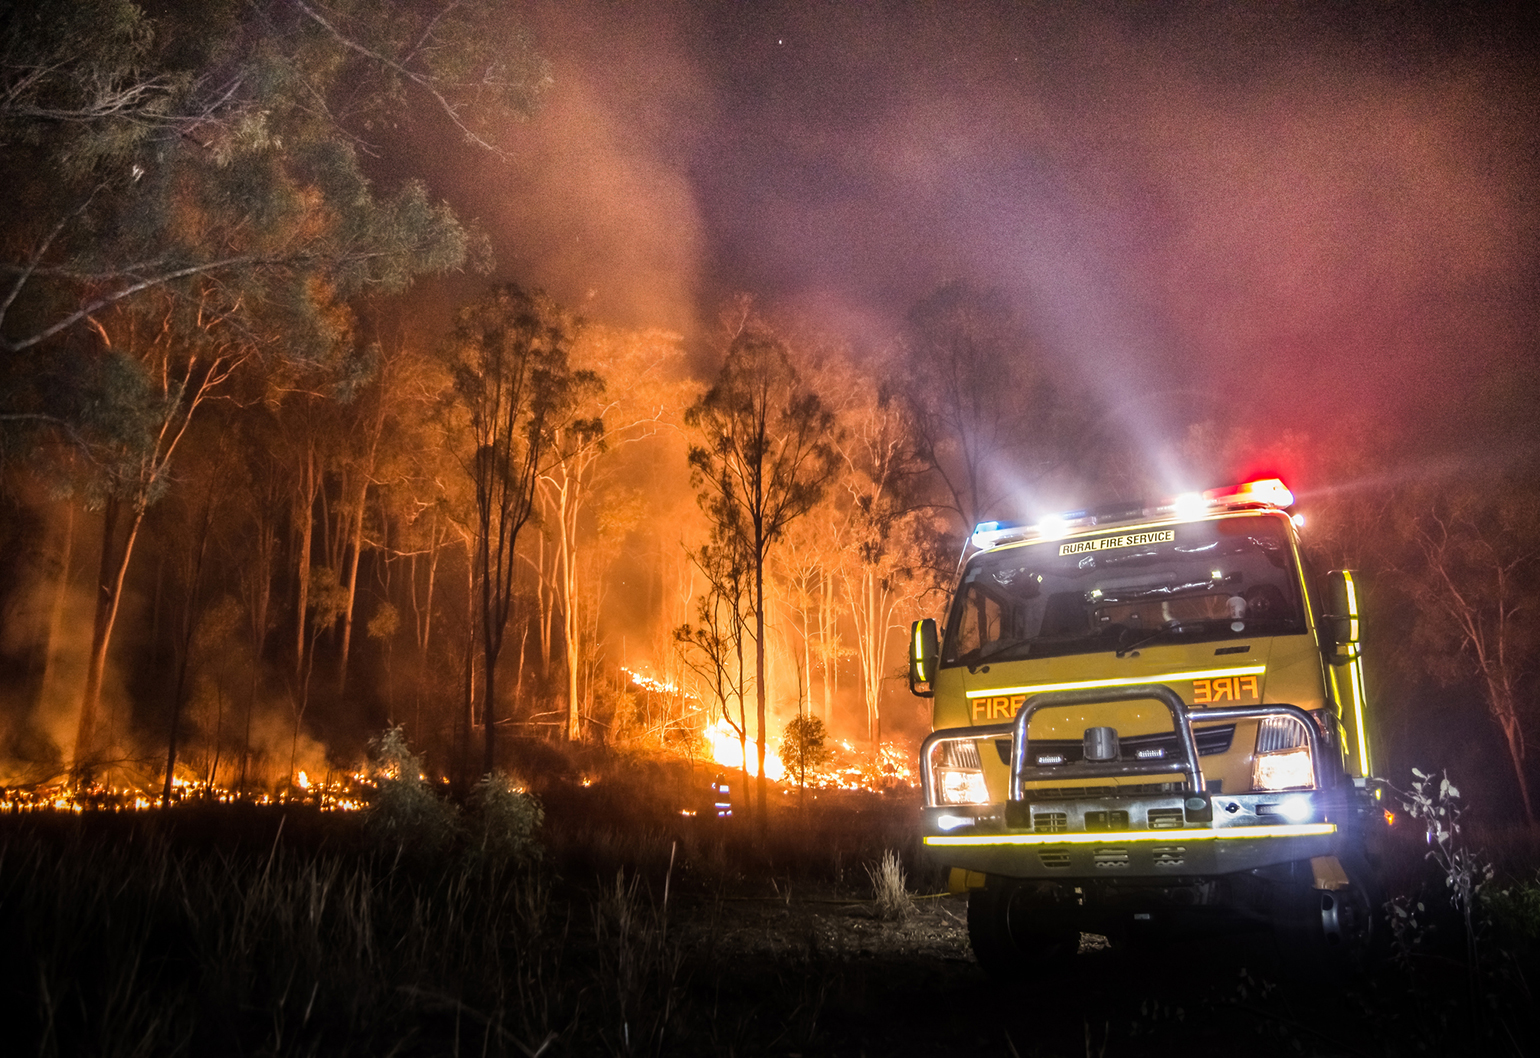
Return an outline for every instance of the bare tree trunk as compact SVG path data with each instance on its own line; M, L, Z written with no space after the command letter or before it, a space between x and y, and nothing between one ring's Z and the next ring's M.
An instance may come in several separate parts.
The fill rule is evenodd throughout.
M66 501L67 518L58 577L50 612L44 655L43 670L40 687L42 700L46 702L51 700L56 673L58 645L62 634L65 604L68 596L70 567L72 562L75 516L75 507L73 501Z
M1515 706L1511 688L1495 686L1489 679L1489 693L1500 722L1518 783L1527 824L1533 830L1537 823L1527 782L1524 765L1526 754L1525 739Z
M567 666L568 700L568 720L566 733L569 741L577 741L581 738L579 688L579 629L576 604L577 596L575 540L576 525L569 525L569 518L575 515L575 502L569 503L568 488L564 487L559 490L560 500L557 511L561 528L561 537L557 563L563 600L563 632Z
M267 632L268 613L271 597L272 569L277 549L276 528L265 518L258 526L254 568L248 570L247 581L249 585L248 616L250 623L252 654L244 730L239 788L244 795L248 776L251 724Z
M833 607L833 576L826 575L821 578L820 591L821 606L819 628L823 701L823 714L821 718L827 728L832 727L834 683L831 677L837 664L831 634Z
M756 785L760 830L764 831L767 826L768 785L765 773L767 710L767 690L765 682L764 599L763 569L764 565L764 547L757 548L757 559L755 563L755 609L756 637L755 650L756 672L756 747L758 770Z
M540 616L540 641L541 675L542 680L549 681L554 637L553 630L555 607L555 593L547 576L545 562L545 539L543 533L538 539L536 568L537 572L536 590Z
M296 563L297 584L295 662L295 675L297 680L303 677L306 653L306 631L311 573L314 506L318 487L315 452L313 444L307 451L299 495L294 507L294 529L298 535L299 553Z
M356 515L353 520L350 543L350 552L346 577L347 601L342 616L342 635L338 668L338 695L345 691L353 626L365 515L365 505L368 479L365 475L359 492Z
M212 521L213 491L211 486L206 502L199 538L198 549L184 597L177 677L173 698L165 775L162 796L162 809L169 808L172 791L177 752L180 720L185 694L185 686L197 621L197 599L210 526Z
M463 673L463 694L462 705L463 737L456 754L457 767L462 795L468 792L472 784L470 759L473 721L475 643L477 634L476 623L474 557L468 548L467 553L467 629Z
M108 649L120 603L127 570L144 512L136 506L131 511L121 548L115 547L116 530L122 513L120 500L112 498L107 501L103 529L103 537L92 645L90 654L74 753L74 769L78 782L89 782L95 748L97 717Z
M213 741L213 747L212 758L205 782L206 792L211 791L217 780L217 772L220 763L223 713L223 687L216 684L216 729Z

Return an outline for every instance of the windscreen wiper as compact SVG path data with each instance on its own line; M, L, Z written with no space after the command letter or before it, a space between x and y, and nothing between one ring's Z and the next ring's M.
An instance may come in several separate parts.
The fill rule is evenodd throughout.
M1179 631L1182 627L1181 623L1175 620L1171 620L1166 622L1146 636L1126 646L1121 646L1116 652L1116 657L1121 658L1127 654L1171 631Z

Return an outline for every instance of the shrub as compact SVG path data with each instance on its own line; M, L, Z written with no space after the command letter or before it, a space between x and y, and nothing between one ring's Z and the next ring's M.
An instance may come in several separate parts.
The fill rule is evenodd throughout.
M495 772L481 778L471 794L472 824L472 846L468 851L474 857L519 864L530 864L539 858L540 848L536 835L545 815L540 800L502 772Z
M378 792L365 814L365 831L374 842L394 848L398 853L410 850L425 854L438 852L453 842L460 829L457 811L453 805L437 797L423 780L421 760L408 749L403 726L388 728L379 738L369 741L375 759L371 771Z
M833 755L826 743L827 735L824 723L820 718L810 715L797 715L787 723L777 752L790 777L799 777L804 769L814 769L827 762Z

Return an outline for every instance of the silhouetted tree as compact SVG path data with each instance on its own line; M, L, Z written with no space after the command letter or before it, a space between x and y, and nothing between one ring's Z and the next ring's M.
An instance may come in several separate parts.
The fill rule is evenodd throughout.
M1032 340L1016 320L1002 292L955 280L939 288L910 311L899 383L909 404L917 454L930 468L943 489L942 504L956 513L962 533L967 533L984 517L997 515L1013 489L1041 482L1060 468L1073 450L1086 446L1088 426L1096 417L1078 414L1071 429L1059 390Z
M1517 780L1527 822L1534 828L1536 820L1526 775L1527 726L1533 707L1525 693L1540 661L1540 625L1534 611L1540 561L1540 502L1524 482L1440 481L1436 491L1422 488L1407 498L1403 509L1416 512L1406 524L1413 555L1402 569L1401 584L1420 608L1419 634L1426 647L1420 653L1435 676L1476 678L1490 714L1501 730Z
M765 680L765 576L771 551L789 524L809 511L824 493L834 467L834 417L802 382L784 343L757 322L748 319L734 336L714 385L686 412L686 423L698 432L701 440L688 451L693 483L700 489L699 498L720 536L740 540L751 574L755 649L757 788L761 824L766 807L767 691Z
M517 537L534 513L536 485L558 430L570 428L576 396L601 385L595 374L569 370L568 352L578 322L544 295L509 285L496 288L459 314L450 345L456 390L467 413L473 449L463 459L474 486L476 507L475 570L480 603L478 616L484 656L483 707L485 775L495 771L496 669L514 599Z

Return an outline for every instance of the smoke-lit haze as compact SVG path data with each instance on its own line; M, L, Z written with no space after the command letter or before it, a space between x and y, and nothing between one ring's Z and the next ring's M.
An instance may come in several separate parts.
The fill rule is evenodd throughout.
M543 112L508 136L514 158L438 175L439 188L492 234L501 273L543 286L608 322L669 326L701 341L722 297L744 290L876 355L891 344L910 305L948 278L1004 287L1048 354L1159 445L1195 419L1328 436L1343 426L1370 437L1431 438L1436 445L1527 430L1535 387L1537 82L1532 28L1486 7L1462 14L1397 5L1038 5L560 4L529 7L526 21L555 78Z

